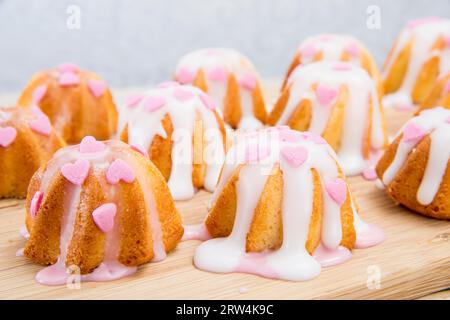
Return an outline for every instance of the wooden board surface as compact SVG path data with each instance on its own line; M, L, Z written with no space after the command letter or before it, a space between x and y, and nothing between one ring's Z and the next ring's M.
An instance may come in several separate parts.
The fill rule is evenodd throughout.
M386 232L387 240L377 247L353 251L353 259L341 265L324 269L319 277L307 282L291 282L271 280L247 274L215 274L197 270L192 263L192 258L199 241L182 242L164 261L145 265L133 276L115 281L103 283L82 283L79 289L43 286L34 281L35 274L42 267L32 263L25 258L15 256L16 252L25 245L25 241L19 234L19 229L24 220L24 202L19 200L0 200L0 299L204 299L356 299L376 299L380 298L401 299L420 298L450 288L450 223L422 217L394 204L383 191L376 188L373 183L365 181L357 176L349 180L361 209L361 217L366 221L381 226ZM201 222L206 212L206 207L210 194L200 191L193 200L176 203L186 224ZM411 114L388 110L389 129L392 134ZM448 298L448 292L435 294L435 298Z

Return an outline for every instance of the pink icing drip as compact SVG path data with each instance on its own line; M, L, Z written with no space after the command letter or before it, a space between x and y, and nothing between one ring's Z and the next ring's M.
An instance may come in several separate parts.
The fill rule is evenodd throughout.
M362 249L370 247L377 245L381 243L385 240L385 235L384 231L380 228L372 224L368 224L367 229L362 231L362 232L357 233L357 239L355 244L355 248L360 249Z
M322 267L327 267L337 265L345 262L351 260L352 256L351 252L346 248L341 246L333 250L327 249L324 245L320 244L314 252L313 257L320 263Z
M59 263L49 266L38 272L36 276L36 281L41 284L48 285L63 285L73 282L71 280L86 282L99 282L115 280L131 275L137 271L137 267L127 267L115 261L102 262L92 273L81 275L71 275L63 265Z
M267 261L267 258L270 252L268 250L263 252L257 253L246 253L241 259L239 264L233 272L253 274L272 279L280 279L279 275L270 267Z
M184 227L184 233L182 238L181 241L196 240L205 241L211 239L212 237L209 233L204 223L199 224L182 226Z
M19 232L22 237L28 240L30 236L30 235L25 225L23 225L22 227L21 225Z
M446 93L450 93L450 81L448 81L445 87L445 91ZM450 47L450 44L449 45Z
M377 179L377 175L375 169L375 167L379 160L383 154L382 150L372 150L370 154L369 160L367 162L367 168L363 170L362 175L365 180L372 181Z

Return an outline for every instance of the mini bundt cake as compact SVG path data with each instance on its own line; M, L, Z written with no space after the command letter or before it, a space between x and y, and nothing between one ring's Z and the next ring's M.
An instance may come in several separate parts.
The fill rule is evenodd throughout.
M411 209L424 215L440 219L450 219L450 110L440 107L422 111L419 115L407 122L398 134L379 162L376 169L378 176L386 188L387 194L397 202Z
M395 107L401 109L411 109L416 105L420 105L427 97L430 93L433 85L438 77L450 71L450 20L435 17L431 17L410 21L398 37L387 58L382 75L384 83L384 92L386 95L383 102L386 107Z
M65 270L78 271L82 281L104 281L116 279L132 273L136 270L137 266L152 261L158 261L165 258L166 254L176 246L183 234L181 219L176 209L168 188L158 169L145 157L121 141L112 140L103 142L97 141L89 135L83 139L81 144L60 149L48 163L35 173L30 183L26 204L26 226L30 236L23 252L25 256L40 264L49 265L35 276L38 282L49 285L65 284L70 273Z
M116 132L117 120L117 111L110 91L105 82L92 72L84 71L72 64L61 64L56 68L40 72L33 76L30 82L23 92L18 101L18 106L29 107L37 104L49 118L55 128L67 143L79 143L84 136L91 135L98 139L104 140L110 138L112 134Z
M215 239L208 240L200 245L196 250L194 262L198 268L208 271L225 273L232 272L254 273L265 277L296 281L309 279L318 275L322 266L328 266L347 261L351 256L350 249L372 246L383 240L383 231L376 227L362 222L356 212L356 205L336 159L336 155L323 138L312 133L295 131L285 127L278 127L252 133L244 137L229 150L219 183L211 201L209 213L204 224L206 232Z
M223 121L214 101L206 94L199 89L189 85L181 85L175 83L164 83L144 95L135 95L128 98L127 108L120 114L120 122L123 127L121 139L149 156L152 161L164 176L175 200L184 200L192 198L195 192L195 188L204 188L209 191L214 191L225 157L226 133Z
M319 34L305 39L296 50L294 57L288 70L285 77L282 89L286 85L288 77L298 65L304 65L309 63L323 60L348 62L364 68L375 81L379 90L382 90L381 78L379 70L374 60L369 52L363 44L358 40L350 35L338 34Z
M441 106L445 108L450 109L450 72L445 75L439 78L428 97L424 101L420 107L419 112L423 110L432 108L434 107Z
M375 83L364 69L345 62L320 61L297 67L290 76L286 86L268 118L269 125L287 125L292 129L303 131L310 131L320 135L332 146L337 153L346 175L355 175L366 171L377 162L373 160L387 144L387 133L385 127L383 111L379 96L376 89Z
M64 141L62 140L52 127L48 118L36 105L28 110L24 110L18 107L0 108L0 198L25 198L29 182L35 171L42 165L49 160L54 152L65 145Z
M175 79L182 84L192 84L198 87L211 96L218 104L223 113L224 121L233 128L250 129L260 128L266 121L267 116L262 91L261 81L252 63L244 56L238 52L231 49L215 48L210 48L192 52L182 57L177 66L175 72Z

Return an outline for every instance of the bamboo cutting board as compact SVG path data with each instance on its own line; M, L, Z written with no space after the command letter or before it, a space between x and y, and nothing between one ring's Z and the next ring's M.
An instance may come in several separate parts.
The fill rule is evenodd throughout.
M362 218L383 228L388 239L377 247L353 251L353 259L341 265L323 269L318 278L305 282L291 282L272 280L246 274L216 274L200 271L193 266L192 258L199 241L182 242L164 261L141 266L135 275L115 281L102 283L82 283L79 289L43 286L34 282L34 276L42 267L32 263L25 258L16 256L16 252L25 245L25 240L18 234L24 219L24 200L0 200L0 299L7 299L377 299L381 298L400 299L420 298L450 287L450 222L434 220L417 215L400 206L396 206L383 191L376 188L373 182L368 182L359 177L348 179L360 206ZM186 224L201 222L206 213L206 206L211 194L200 191L193 200L176 203ZM389 129L392 135L411 114L387 111Z

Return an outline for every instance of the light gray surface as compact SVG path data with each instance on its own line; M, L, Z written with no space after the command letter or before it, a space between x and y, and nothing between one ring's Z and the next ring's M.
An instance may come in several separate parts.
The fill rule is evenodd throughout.
M226 46L236 48L250 57L264 77L275 77L283 75L289 63L294 50L301 40L309 35L322 32L336 32L351 33L367 44L379 64L383 63L385 56L395 37L406 21L412 18L431 15L450 16L450 0L310 0L306 1L288 0L120 0L0 0L0 92L19 91L35 71L64 62L70 61L97 72L113 86L144 86L168 79L179 57L189 50L212 46ZM370 5L377 5L381 11L381 30L369 30L366 25L368 15L366 11ZM71 5L78 5L81 10L80 29L67 29L67 8Z

